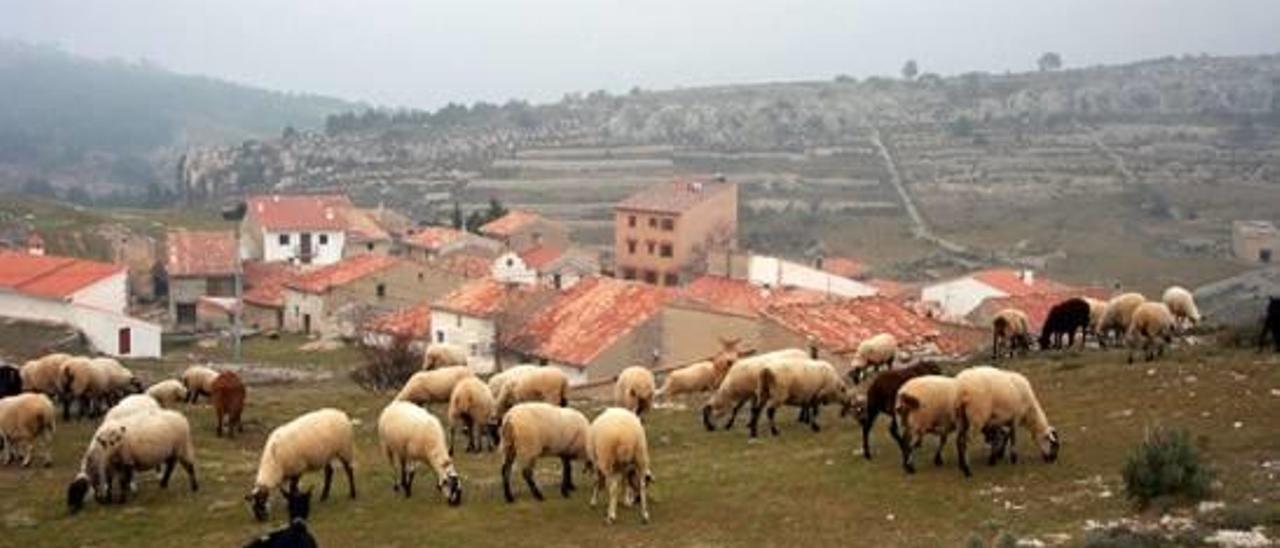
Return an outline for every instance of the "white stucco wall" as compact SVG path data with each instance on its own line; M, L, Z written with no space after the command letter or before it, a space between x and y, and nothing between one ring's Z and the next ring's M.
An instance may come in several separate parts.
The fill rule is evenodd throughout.
M431 342L444 342L461 346L468 351L468 364L478 374L487 374L494 371L494 358L492 350L494 339L494 325L492 321L451 312L432 309L431 314Z
M522 258L514 252L509 251L500 255L493 261L491 269L492 275L497 281L505 283L518 283L528 285L535 285L538 281L538 276L536 271L528 267Z
M748 269L748 280L755 285L775 287L792 287L808 289L846 297L858 297L875 295L879 292L875 287L797 263L772 257L755 255L751 257Z
M1007 294L970 277L966 277L927 286L922 291L921 300L926 303L935 303L942 312L942 319L950 321L961 321L984 301L988 298L1008 296Z
M568 365L557 363L551 363L549 366L555 367L565 374L569 381L570 386L578 386L586 383L588 379L587 371L584 369Z
M270 262L288 261L297 258L300 252L300 244L302 231L282 232L275 232L263 229L261 239L263 246L263 262ZM310 264L315 265L326 265L335 263L342 259L345 245L345 234L341 231L310 231L314 256ZM280 244L280 238L282 234L288 235L289 244L285 245ZM320 244L320 235L328 236L327 244Z
M304 332L304 316L310 315L310 328L312 333L328 334L327 318L325 314L325 300L323 296L286 289L283 294L284 304L284 331L300 333Z
M72 302L79 304L113 312L123 314L127 311L128 299L127 272L122 271L117 274L99 281L78 291L71 296Z
M59 300L35 297L9 292L0 292L0 317L68 325L78 330L86 336L92 348L107 355L148 358L160 357L162 352L161 343L162 329L160 325L129 317L112 310L106 310ZM119 345L119 333L122 328L130 328L131 349L127 355L121 355Z

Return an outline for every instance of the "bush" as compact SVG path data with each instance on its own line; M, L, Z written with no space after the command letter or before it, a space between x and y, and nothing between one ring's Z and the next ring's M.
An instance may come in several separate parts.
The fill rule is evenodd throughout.
M1167 430L1158 428L1148 433L1146 438L1129 456L1123 470L1123 476L1128 496L1145 508L1153 499L1166 497L1188 501L1198 501L1208 496L1213 473L1201 461L1200 453L1193 445L1186 430Z
M365 357L365 364L352 371L351 376L352 380L364 389L371 391L382 391L400 388L414 373L421 369L422 355L414 349L412 338L397 335L386 347L374 345L361 345L362 353Z

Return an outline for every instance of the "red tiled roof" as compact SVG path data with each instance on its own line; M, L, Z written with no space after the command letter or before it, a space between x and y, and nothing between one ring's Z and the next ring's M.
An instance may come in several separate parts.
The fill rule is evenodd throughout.
M355 207L346 196L334 194L318 194L316 195L269 195L253 196L248 199L248 215L256 219L259 226L269 231L312 230L342 230L346 228L348 221L345 215L346 210Z
M719 312L760 318L769 306L796 303L815 303L825 301L827 296L820 292L800 288L777 289L766 289L752 284L744 280L736 280L720 276L706 275L691 282L680 291L679 295Z
M878 290L880 295L890 298L895 299L903 297L912 292L913 288L912 285L888 279L872 278L863 282L874 287Z
M169 276L195 276L234 275L237 257L234 233L227 231L184 231L170 232L167 236L167 246L166 271Z
M480 233L506 237L514 234L518 232L525 226L543 217L531 212L520 210L512 210L505 215L482 226L478 229Z
M540 245L529 248L519 254L521 258L525 263L528 268L538 271L557 260L564 254L564 250Z
M863 264L853 259L844 257L825 257L822 262L824 271L833 274L847 278L854 278L862 274L864 268Z
M480 318L487 318L501 309L507 290L505 285L491 278L483 278L465 284L445 296L435 303L435 309L454 312Z
M436 250L465 236L464 232L450 227L434 226L426 227L411 235L404 238L405 243L412 246L423 248L431 250Z
M485 278L491 274L493 264L491 258L465 252L463 253L455 253L435 260L432 264L443 270L468 278L475 279Z
M697 205L710 197L733 188L735 184L701 179L682 179L656 184L629 197L618 204L615 209L648 211L668 213L681 213Z
M401 262L398 258L374 254L363 254L347 258L333 264L302 274L285 286L291 289L316 294L327 292L334 287L342 286L391 267Z
M350 205L337 209L345 222L345 228L350 239L355 242L372 242L389 240L390 236L375 218L375 212L361 209Z
M673 291L644 284L605 278L594 277L583 280L566 292L560 294L547 306L538 312L506 341L513 349L562 364L584 368L621 338L657 314L663 304L674 295Z
M69 297L79 290L124 271L124 266L68 257L42 256L0 251L0 287L12 291L35 296L60 299Z
M1024 281L1020 272L1009 269L992 269L973 273L971 277L998 290L1011 295L1024 295L1036 293L1053 293L1069 291L1069 287L1039 275L1034 275L1032 283L1028 283Z
M374 332L419 339L426 338L430 332L430 306L426 300L416 305L392 311L372 319L366 324L366 329Z
M242 299L247 303L270 307L278 307L283 306L283 290L286 284L290 283L300 274L296 268L286 263L275 263L245 262L243 266L245 291Z
M794 304L771 307L765 312L767 316L782 326L814 339L818 345L834 353L841 354L854 352L861 341L880 333L889 333L898 339L900 345L914 345L933 341L946 353L956 353L966 350L967 343L937 322L918 315L894 301L881 297L863 297L815 304Z

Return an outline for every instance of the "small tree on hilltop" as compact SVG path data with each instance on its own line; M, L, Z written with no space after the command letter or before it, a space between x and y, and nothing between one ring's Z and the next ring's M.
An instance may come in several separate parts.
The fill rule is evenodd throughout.
M1062 58L1057 52L1046 52L1039 57L1037 64L1040 71L1052 71L1061 68L1062 64Z
M901 70L902 75L904 79L909 81L914 79L918 74L919 71L917 62L912 58L905 63Z

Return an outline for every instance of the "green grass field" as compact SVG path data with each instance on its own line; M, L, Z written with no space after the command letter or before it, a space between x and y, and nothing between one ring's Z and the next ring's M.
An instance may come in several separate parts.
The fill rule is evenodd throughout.
M1042 463L1022 435L1021 463L991 468L976 462L974 478L965 480L955 467L954 449L941 469L924 464L915 476L904 475L882 421L873 440L874 461L863 460L854 423L827 410L822 433L813 434L794 422L794 411L780 413L783 435L748 442L744 430L704 432L693 409L661 408L647 421L655 477L651 524L643 527L633 509L620 509L618 525L605 526L602 508L588 508L588 478L575 474L580 490L566 501L557 495L558 461L544 460L537 475L549 499L539 504L518 484L516 504L503 503L497 456L456 454L466 493L462 507L448 508L425 471L413 498L405 501L391 490L391 471L377 449L375 418L390 396L365 393L345 379L251 387L245 434L233 440L214 438L212 413L206 405L183 409L196 431L201 491L190 493L180 470L165 492L150 473L140 474L140 493L124 507L89 504L83 513L68 517L63 494L95 423L83 420L59 425L52 468L0 469L0 522L5 546L235 545L283 521L283 506L277 498L271 526L254 523L242 498L253 479L262 443L270 429L303 412L326 406L340 407L358 419L357 501L347 500L345 480L335 475L335 498L314 504L311 525L324 546L493 545L629 545L680 546L880 544L910 546L957 546L976 533L991 536L1003 530L1020 537L1065 533L1079 544L1084 521L1133 515L1118 475L1128 450L1155 425L1189 428L1222 480L1213 498L1235 504L1257 500L1275 510L1280 504L1273 465L1280 460L1280 431L1273 422L1280 412L1280 360L1275 356L1200 347L1180 350L1164 362L1126 366L1121 353L1070 354L1024 360L1014 366L1028 374L1065 443L1058 463ZM573 403L593 417L602 404L579 399ZM143 374L150 376L173 365L143 366ZM935 442L929 440L919 461L926 464ZM319 485L319 474L311 474L303 484Z

